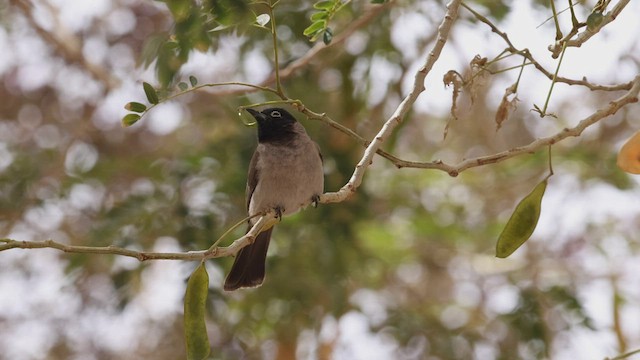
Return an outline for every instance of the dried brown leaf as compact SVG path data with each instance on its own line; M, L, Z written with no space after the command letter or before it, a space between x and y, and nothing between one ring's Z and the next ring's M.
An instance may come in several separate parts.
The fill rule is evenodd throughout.
M445 126L443 135L443 139L446 139L450 125L451 119L457 119L457 103L458 97L463 85L462 77L456 70L450 70L443 76L443 80L445 87L453 85L452 102L450 112L452 118L449 118Z
M482 57L479 55L475 55L473 59L470 62L471 75L467 85L470 94L471 104L475 103L477 96L484 87L487 79L490 73L485 69L485 66L488 61L487 57Z
M516 95L516 82L506 89L496 113L495 121L496 123L496 132L501 128L503 122L507 120L509 116L517 107L518 99Z

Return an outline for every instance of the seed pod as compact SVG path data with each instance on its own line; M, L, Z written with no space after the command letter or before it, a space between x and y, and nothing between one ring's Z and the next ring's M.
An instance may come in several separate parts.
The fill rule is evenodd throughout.
M530 238L536 227L541 211L541 203L547 184L547 177L542 181L524 198L520 202L517 206L499 237L496 247L496 257L501 258L505 258L509 256Z
M184 301L184 324L187 355L187 360L202 360L207 358L210 352L210 346L207 334L205 319L206 311L206 301L208 292L209 278L204 263L201 263L191 275L188 281Z

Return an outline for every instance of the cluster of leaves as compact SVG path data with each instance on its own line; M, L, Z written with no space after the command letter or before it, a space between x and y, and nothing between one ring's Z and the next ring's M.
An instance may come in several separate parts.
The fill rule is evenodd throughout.
M303 34L308 37L314 42L317 41L320 36L322 36L323 41L326 45L330 44L333 38L333 30L329 27L329 23L333 18L345 5L349 3L349 0L321 0L313 5L313 7L316 11L310 16L311 24L304 30ZM371 0L371 3L376 4L383 4L387 0Z
M156 90L152 85L146 82L143 82L143 89L148 101L152 105L148 107L147 105L133 101L126 104L125 109L132 112L124 116L121 122L123 127L128 127L133 125L149 110L154 106L159 104L161 100L167 99L169 92L165 90L161 91ZM186 82L180 82L177 86L180 92L176 95L195 89L198 83L196 76L190 76L189 81L191 88L191 90Z
M234 26L249 23L248 19L252 19L248 0L208 0L204 1L186 0L164 0L174 20L174 26L171 32L162 36L150 38L146 44L143 56L146 66L150 65L155 59L157 75L162 87L166 87L171 83L183 64L187 63L191 50L205 51L214 46L217 40L216 32Z
M313 6L316 11L311 15L310 20L313 22L304 30L303 34L311 39L311 41L316 41L322 34L323 42L327 45L331 43L333 36L333 32L329 26L328 27L329 22L334 16L346 3L341 0L324 0L316 3Z

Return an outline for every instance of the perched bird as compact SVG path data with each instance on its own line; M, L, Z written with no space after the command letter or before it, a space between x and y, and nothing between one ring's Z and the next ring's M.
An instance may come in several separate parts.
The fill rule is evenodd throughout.
M246 204L249 216L274 209L279 217L292 214L311 202L315 205L323 192L324 182L322 159L318 146L307 134L303 126L286 110L279 108L269 108L259 112L252 109L246 109L257 120L258 130L258 144L249 166L246 190ZM253 243L241 249L235 258L232 268L225 281L224 290L230 291L245 287L255 287L261 285L265 276L265 261L273 227L262 229ZM255 218L249 221L249 230L255 222Z

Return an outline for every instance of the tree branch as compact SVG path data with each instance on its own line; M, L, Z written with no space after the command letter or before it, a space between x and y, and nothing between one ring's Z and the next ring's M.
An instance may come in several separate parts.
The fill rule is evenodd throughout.
M419 95L424 91L424 79L438 59L445 44L452 25L456 18L459 5L462 0L452 0L447 7L447 12L438 30L438 38L425 63L415 75L413 88L399 106L391 117L383 126L373 141L369 143L362 158L348 183L337 192L323 194L319 202L326 203L344 201L357 189L373 157L385 140L389 137L393 130L402 120ZM275 215L273 211L262 216L247 234L237 239L230 245L226 247L212 246L209 250L177 253L145 252L110 246L103 247L76 246L59 243L52 240L40 241L21 241L10 239L0 239L0 251L17 248L27 249L40 248L50 248L66 252L96 254L108 254L132 257L140 261L153 260L183 260L200 261L205 259L222 257L234 255L243 247L253 242L258 233L265 227L271 226L275 220ZM345 127L333 122L334 126L348 133L352 136L360 137ZM312 113L321 117L324 115Z
M263 228L273 224L276 221L275 212L272 211L262 216L261 216L251 229L243 236L232 242L229 246L223 247L214 246L206 250L183 252L153 252L137 251L119 247L111 246L100 247L68 245L57 242L53 240L37 241L22 241L5 238L0 240L0 252L11 249L31 249L48 248L57 250L68 253L100 254L107 255L117 255L135 258L141 262L149 260L176 260L199 261L215 258L233 256L243 247L253 243L256 237Z
M472 13L477 20L485 24L491 28L491 30L503 39L507 45L506 51L525 57L534 67L551 80L554 80L554 74L543 67L533 56L528 49L521 50L515 47L506 33L502 31L488 19L471 8L467 4L463 3L462 6ZM591 83L585 79L577 80L559 76L555 78L555 82L561 82L570 85L577 85L586 87L591 90L614 91L629 90L632 86L632 82L614 85L600 85Z
M404 167L442 170L448 173L452 176L456 176L461 172L467 169L493 163L497 163L516 156L527 153L533 153L540 149L558 142L569 137L576 137L582 134L585 129L603 119L616 113L620 108L632 103L638 102L638 95L640 91L640 74L630 83L632 87L627 93L582 120L574 127L570 128L566 128L551 136L538 139L527 145L518 147L491 155L468 159L454 165L447 164L440 161L428 162L417 162L398 160L392 162L400 168Z
M630 1L628 0L620 0L613 9L603 16L603 21L596 27L592 29L587 28L574 39L569 39L575 34L570 34L571 36L566 37L557 41L552 45L549 46L549 50L552 54L552 58L557 58L562 50L564 41L566 43L566 47L580 47L593 36L599 32L602 28L616 19L617 17Z
M366 148L350 179L340 190L323 194L320 199L320 203L332 203L344 201L352 195L361 184L362 180L376 153L386 158L399 168L405 167L442 170L454 176L467 169L493 163L497 163L522 154L535 152L541 148L554 144L568 137L577 137L588 127L605 118L616 113L619 109L628 104L637 102L640 91L640 75L627 84L611 86L592 85L585 81L581 85L600 90L628 90L625 94L579 122L575 127L565 129L551 136L538 139L529 144L491 155L469 159L453 165L441 161L425 162L416 162L402 160L380 149L382 145L404 118L418 97L425 89L424 80L438 59L456 19L461 0L452 0L447 6L447 11L438 29L437 40L422 66L415 74L413 87L390 117L371 141L365 139L353 131L334 121L325 114L316 113L306 108L299 101L284 99L292 102L306 115L320 120L356 139ZM49 248L71 253L106 254L134 257L140 261L153 260L184 260L197 261L234 255L243 247L251 244L262 229L273 225L276 220L274 212L270 212L261 216L249 232L225 247L220 247L214 244L208 250L170 253L137 251L113 246L97 247L67 245L50 240L42 241L21 241L10 239L0 239L0 251L18 248L26 249ZM489 25L493 31L502 37L509 46L511 52L520 54L535 64L537 64L526 50L520 51L513 46L505 33L500 32L492 23L463 4L481 21ZM316 54L327 46L320 46L305 59L304 65ZM262 89L262 85L256 85L255 89ZM290 72L285 75L295 72L294 66ZM376 16L372 14L368 21Z
M413 87L409 94L405 97L389 119L384 124L373 140L366 148L363 156L356 166L355 170L350 179L338 192L326 193L321 197L320 202L325 203L333 203L343 201L351 196L360 185L367 169L372 162L374 156L386 139L390 136L393 131L403 120L405 116L420 94L425 90L424 81L426 77L439 57L448 37L453 24L458 14L458 10L461 0L452 0L447 6L447 11L441 24L438 29L438 36L435 44L432 50L429 54L423 66L419 69L415 75Z

